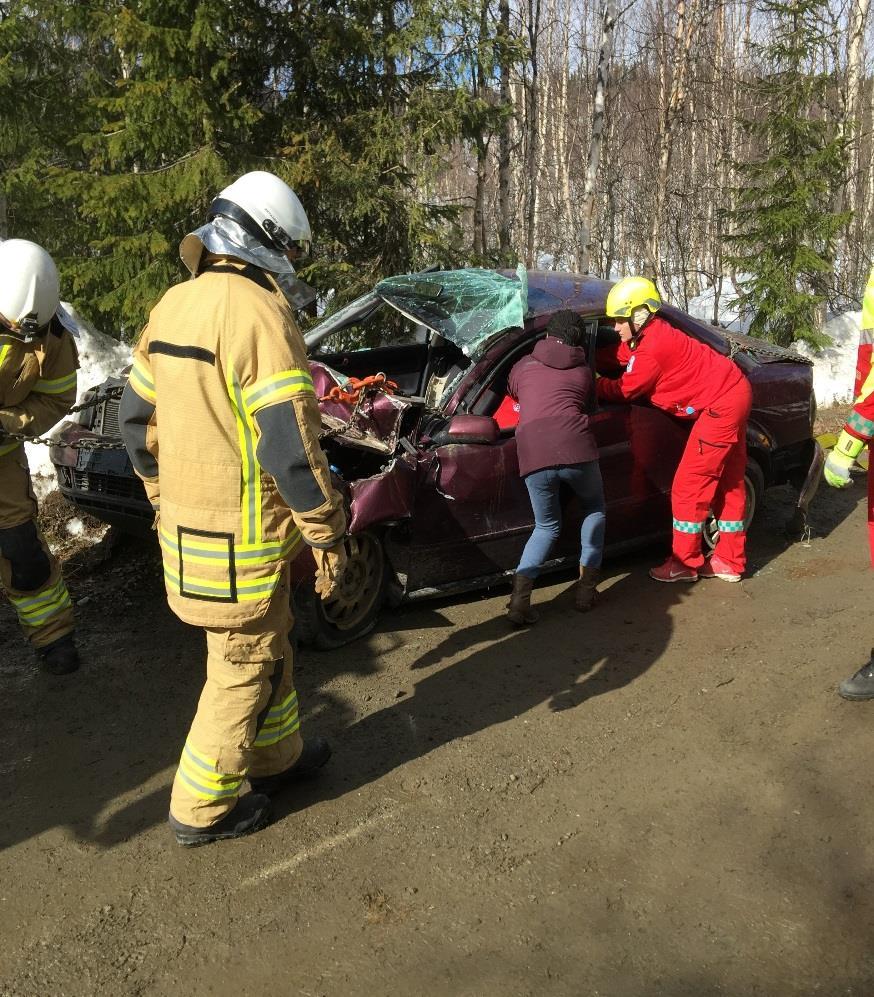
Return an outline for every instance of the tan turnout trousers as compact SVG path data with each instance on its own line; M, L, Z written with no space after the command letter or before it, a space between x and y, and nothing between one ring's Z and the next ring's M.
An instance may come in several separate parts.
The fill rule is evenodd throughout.
M49 549L36 524L37 507L23 445L0 457L0 582L16 611L23 633L32 646L37 649L45 647L74 630L74 620L70 597L62 577L59 562Z
M293 650L288 637L293 621L289 600L288 566L264 617L235 629L207 628L207 677L173 783L170 808L173 818L192 827L211 827L235 806L246 775L261 777L281 772L294 763L302 751L297 695L293 679Z

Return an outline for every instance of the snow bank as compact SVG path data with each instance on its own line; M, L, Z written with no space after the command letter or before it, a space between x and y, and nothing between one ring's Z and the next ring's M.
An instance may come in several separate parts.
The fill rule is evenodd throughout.
M80 368L78 375L78 392L77 402L81 400L86 390L100 384L109 376L116 375L132 362L131 348L97 331L68 304L62 303L75 327L74 336L79 354ZM35 494L40 501L49 493L57 488L56 474L49 458L49 447L44 445L25 444L25 449L30 467ZM43 435L50 436L54 434L55 428Z
M796 350L814 361L814 390L818 406L823 407L852 402L855 373L856 357L861 324L861 310L831 316L824 326L824 331L832 340L832 345L815 352L805 343L795 343Z

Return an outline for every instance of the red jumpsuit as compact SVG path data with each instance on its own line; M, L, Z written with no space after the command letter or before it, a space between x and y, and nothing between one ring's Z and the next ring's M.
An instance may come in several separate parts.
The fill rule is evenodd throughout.
M599 401L618 402L646 398L656 407L678 417L695 421L672 483L673 556L696 571L703 563L702 530L711 508L719 523L718 557L740 575L745 568L745 510L746 426L752 403L751 387L745 375L731 360L679 330L656 315L650 319L637 339L624 374L617 380L601 378L596 382Z

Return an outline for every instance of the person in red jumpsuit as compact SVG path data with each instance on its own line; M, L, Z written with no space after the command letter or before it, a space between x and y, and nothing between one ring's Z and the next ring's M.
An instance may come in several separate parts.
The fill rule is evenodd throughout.
M844 488L851 484L850 470L859 454L874 436L874 373L872 369L872 340L874 336L874 269L871 269L863 301L861 334L858 348L855 385L855 404L834 447L828 457L824 469L824 479L831 487ZM851 700L874 699L874 647L869 661L852 676L839 684L838 692L843 698ZM871 562L874 567L874 476L869 464L868 479L868 531Z
M751 385L735 362L676 328L658 314L662 301L653 282L643 277L628 277L616 283L607 296L607 314L630 353L625 372L617 379L600 378L597 382L598 399L603 402L646 401L671 415L692 422L690 434L672 483L673 540L671 556L661 565L650 570L651 577L660 582L693 582L703 577L739 583L745 568L745 510L746 426L752 403ZM719 538L712 556L706 561L702 551L703 526L712 509L718 520Z

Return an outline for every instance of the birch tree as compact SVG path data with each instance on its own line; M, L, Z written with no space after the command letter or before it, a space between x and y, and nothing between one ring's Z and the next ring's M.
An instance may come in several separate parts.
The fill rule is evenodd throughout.
M582 206L578 244L580 248L577 260L579 270L584 273L590 270L592 253L592 230L595 207L595 190L601 151L609 66L612 54L614 28L617 17L617 8L615 0L606 0L603 11L602 30L592 107L592 126L582 200Z

